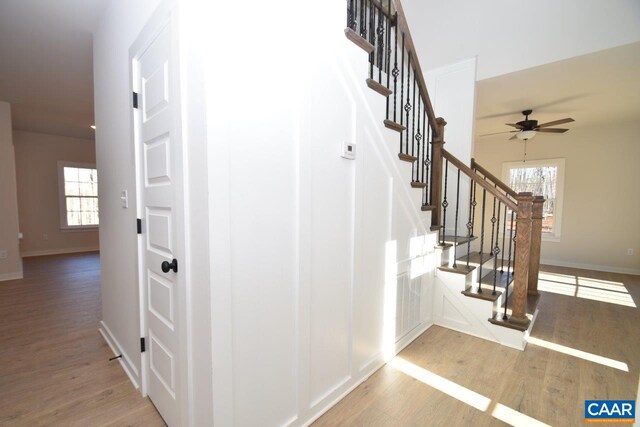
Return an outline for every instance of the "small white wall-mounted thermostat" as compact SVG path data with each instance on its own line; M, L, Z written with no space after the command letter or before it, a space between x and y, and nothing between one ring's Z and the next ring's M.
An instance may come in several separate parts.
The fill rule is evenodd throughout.
M120 202L121 200L121 207L124 208L128 208L128 195L127 190L123 190L122 192L121 190Z
M343 145L343 152L341 157L345 158L346 159L354 160L356 156L356 146L354 143L344 142Z

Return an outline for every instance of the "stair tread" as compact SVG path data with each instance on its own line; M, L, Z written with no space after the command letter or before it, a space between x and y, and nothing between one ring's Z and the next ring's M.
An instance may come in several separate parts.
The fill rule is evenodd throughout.
M457 244L459 245L466 244L469 240L472 241L476 240L478 236L473 236L469 237L465 236L458 236L457 239ZM451 245L456 241L455 236L448 235L444 235L444 242ZM465 257L465 261L466 263L466 259Z
M492 270L481 279L481 284L491 287L493 286L494 277L496 277L496 288L506 288L507 284L513 282L514 277L512 273L508 274L506 270L502 273L498 270L494 271ZM507 283L507 276L509 277L509 281Z
M417 181L412 181L411 183L411 187L414 188L423 188L427 187L427 183L425 183Z
M442 271L449 272L457 274L467 274L474 270L475 269L474 265L467 268L466 263L464 266L460 263L458 263L456 268L444 265L437 268Z
M475 267L480 265L480 252L471 252L469 258L469 264ZM482 265L488 261L493 259L493 255L489 253L484 253L482 256ZM457 263L464 263L466 266L467 258L467 254L456 259Z
M373 79L369 78L366 81L366 82L369 88L386 97L387 97L393 93L394 92L382 84Z
M422 205L421 208L422 211L432 211L436 209L436 206L432 205Z
M415 162L417 159L416 157L406 154L402 153L399 153L398 156L399 159L403 161L411 162Z
M503 315L504 311L502 309L492 317L487 320L493 324L505 327L518 330L523 332L527 330L530 324L525 325L518 323L513 323L509 320L503 320ZM526 316L529 320L533 320L532 319L540 299L541 295L527 295L526 310L527 313ZM512 303L513 293L509 295L507 303L509 307Z
M386 119L388 120L384 120L384 126L388 128L394 130L398 132L402 132L406 130L406 127L396 122Z
M469 297L490 301L495 302L499 298L502 293L501 291L497 291L494 295L491 290L488 290L484 288L482 293L478 293L474 291L469 287L464 291L462 291L462 294Z
M374 51L375 47L364 38L358 34L349 27L345 28L345 33L346 37L359 47L363 49L366 52L370 54Z

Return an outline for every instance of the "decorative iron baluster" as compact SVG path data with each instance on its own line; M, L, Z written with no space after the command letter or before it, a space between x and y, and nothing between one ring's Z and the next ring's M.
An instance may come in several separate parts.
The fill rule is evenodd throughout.
M504 207L504 212L503 229L502 250L504 250L505 246L506 232L507 212L507 208L506 203ZM504 255L501 260L501 264L500 273L503 274L504 272Z
M413 181L420 182L420 152L422 136L421 131L420 115L421 111L421 99L419 95L418 100L418 125L417 134L415 134L416 144L417 142L417 151L416 156L418 160L415 162L415 166L411 165L415 170L415 177ZM423 157L424 155L424 147L423 149Z
M477 189L477 185L475 180L471 180L473 181L473 185L472 189L473 199L471 203L472 209L472 217L471 221L472 225L471 230L471 237L474 237L475 217L475 210L477 205L476 198Z
M360 36L365 39L367 38L366 18L365 9L365 4L366 6L365 0L360 0Z
M393 121L397 122L396 116L397 104L397 79L400 72L398 66L398 39L397 41L398 36L397 13L393 16L395 16L396 23L395 27L394 46L394 67L392 73L394 79L393 90L393 104L394 108L393 113Z
M351 29L351 30L355 30L356 26L355 25L355 15L356 11L354 9L354 0L349 0L348 6L347 17L347 27Z
M425 177L429 177L430 155L430 151L432 148L432 144L431 140L432 136L432 130L430 125L425 124L427 131L426 148L425 153L426 157L423 162L423 171L422 178L423 182L427 182ZM424 205L430 204L429 192L429 188L431 183L427 183L429 184L425 189L425 194ZM426 118L422 121L426 124ZM426 110L425 112L423 117L426 117Z
M448 204L447 198L448 176L448 166L449 162L448 159L445 159L445 173L444 188L444 192L442 204L443 210L443 220L442 233L441 246L445 246L445 242L446 216L446 212Z
M511 211L511 219L509 246L508 256L507 277L507 283L511 282L510 281L511 271L511 258L512 252L511 253L512 246L513 241L514 243L514 238L513 234L514 230L514 211Z
M378 55L378 71L379 69L378 78L378 82L382 84L382 70L384 66L384 51L385 47L384 40L384 17L382 9L382 5L378 10L378 25L377 29Z
M410 97L410 85L411 63L411 54L412 53L408 52L407 77L407 84L406 103L404 107L406 114L406 139L405 143L406 153L409 154L409 134L410 130L409 121L410 112L412 108Z
M472 218L472 197L475 201L475 195L473 194L474 190L475 182L473 179L470 179L469 187L470 191L469 200L470 200L468 212L468 222L466 223L467 231L467 258L466 263L467 269L470 269L470 248L472 236L473 221Z
M405 46L405 35L406 34L402 33L402 37L401 60L401 72L400 76L401 80L401 89L400 94L401 92L400 107L401 111L400 112L400 125L403 125L403 121L404 115L402 111L404 107L404 80ZM400 135L400 152L404 154L403 147L403 133L401 130Z
M483 258L484 246L485 224L486 199L486 189L483 188L482 206L481 223L480 251L480 262L478 280L478 293L482 293L482 288L481 284L482 276L482 270Z
M454 228L454 257L453 268L457 268L457 257L458 235L458 228L459 206L460 180L460 175L461 171L458 168L457 175L456 201Z
M386 33L387 37L387 41L386 43L387 47L386 52L387 52L386 59L386 68L387 80L386 87L390 89L390 77L391 73L390 64L392 47L391 46L391 27L390 29L391 21L391 0L388 0L388 18L386 19L387 29ZM388 95L386 98L386 119L389 120L390 106L390 98Z
M511 242L513 242L514 252L513 267L514 272L515 270L515 264L516 258L515 260L516 246L516 237L513 232L513 222L514 212L512 211L511 219L512 225L510 236L509 253L509 265L511 260ZM503 316L503 320L506 321L508 320L507 312L509 287L508 284L505 290L504 312ZM511 283L508 276L507 280L507 284Z
M494 195L493 204L493 212L491 220L490 219L492 226L491 233L491 237L490 254L494 246L495 229L496 217L495 212L496 214L496 198Z
M492 295L496 295L497 268L497 260L500 253L499 240L497 235L496 237L495 246L492 251L494 258L494 263L493 290ZM499 234L500 220L500 216L498 213L497 225L497 231ZM498 202L498 212L500 211L501 207L501 202Z
M412 145L411 147L412 151L411 155L414 156L415 140L415 108L413 108L412 113L412 130L411 132L413 136L412 139ZM416 81L415 74L414 72L413 81L413 106L415 107L416 103L415 98L416 100Z
M375 12L373 0L369 0L369 41L372 46L376 46L376 35ZM375 49L369 54L370 70L370 78L373 79L373 69L375 61Z

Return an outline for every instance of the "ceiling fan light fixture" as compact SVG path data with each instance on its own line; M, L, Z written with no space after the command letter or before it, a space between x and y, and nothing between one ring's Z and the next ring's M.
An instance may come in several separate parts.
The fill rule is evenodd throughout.
M516 137L521 140L526 141L531 139L535 137L536 135L536 131L534 130L524 130L517 133L516 132Z

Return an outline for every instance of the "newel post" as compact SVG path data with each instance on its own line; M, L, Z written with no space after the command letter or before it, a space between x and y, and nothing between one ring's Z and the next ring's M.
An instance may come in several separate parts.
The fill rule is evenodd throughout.
M436 135L432 142L432 147L433 151L432 156L431 181L431 195L430 204L435 207L432 213L432 226L436 226L441 225L442 193L443 159L442 151L444 143L444 133L446 122L443 118L439 117L436 120L437 126Z
M514 289L512 311L512 315L509 321L527 327L530 321L526 316L527 290L527 280L529 268L529 263L531 240L531 229L533 202L534 199L532 193L524 192L520 192L517 197L516 241L516 247L515 260L516 268L514 272Z
M528 295L538 295L538 280L540 263L541 243L542 227L543 211L543 207L545 200L543 196L535 196L533 201L532 214L531 237L531 245L529 261L528 284Z

